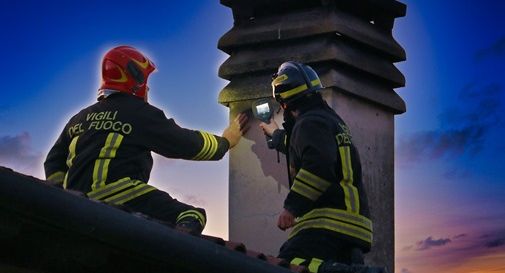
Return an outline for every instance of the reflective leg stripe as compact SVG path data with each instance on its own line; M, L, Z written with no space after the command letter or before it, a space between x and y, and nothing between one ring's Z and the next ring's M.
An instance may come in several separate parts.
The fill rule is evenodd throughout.
M93 171L93 179L92 190L95 190L99 188L104 186L106 182L108 173L108 169L111 159L115 157L117 150L121 144L123 139L123 135L116 133L109 133L106 140L105 144L102 148L100 152L99 156L95 163Z
M331 184L330 182L302 168L297 174L296 179L298 179L307 184L317 189L322 192L326 191L326 190Z
M63 183L65 175L65 172L61 171L57 171L59 172L56 172L47 177L47 179L46 180L59 184Z
M337 232L369 242L372 242L372 233L373 229L372 222L367 217L344 210L329 208L318 208L320 209L315 209L304 215L298 219L296 224L289 236L290 238L294 236L300 231L305 229L318 228L325 229Z
M72 139L70 144L69 147L69 152L66 163L68 168L69 168L73 165L73 161L76 155L76 147L79 136L77 136ZM63 188L66 189L68 184L68 170L64 177L63 184Z
M299 258L298 257L294 258L293 260L291 260L290 264L298 265L302 264L305 260L306 259Z
M341 187L343 188L347 210L355 213L359 213L360 206L359 201L359 197L357 188L353 184L353 172L350 151L350 146L340 146L339 151L341 160L343 177L340 183Z
M189 217L196 218L200 223L202 227L205 227L206 223L206 218L203 214L196 210L188 210L179 214L176 220L176 223L180 221L184 218Z
M312 258L312 259L308 267L310 272L315 273L317 273L319 268L323 261L323 260L315 258Z
M203 131L199 131L203 139L203 144L202 148L198 154L191 159L196 160L208 160L210 159L214 156L217 151L218 147L218 142L215 136L209 133Z

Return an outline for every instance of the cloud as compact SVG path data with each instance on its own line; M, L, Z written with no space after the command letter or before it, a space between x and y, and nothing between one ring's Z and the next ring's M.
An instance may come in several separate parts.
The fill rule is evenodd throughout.
M461 234L457 234L459 235L453 236L454 241L456 239L458 239L462 238L467 237L467 234L463 233Z
M418 241L416 244L416 250L421 251L430 249L433 247L438 247L443 246L453 241L450 241L452 240L448 238L442 239L433 239L432 236L430 236L424 240Z
M41 154L34 151L31 146L31 137L29 133L24 132L14 136L0 136L0 164L21 171L31 173L36 168L40 167L41 162L43 158Z
M505 36L503 36L495 41L492 45L486 48L479 50L475 53L474 58L476 61L480 61L487 58L491 58L504 55L505 53Z
M486 242L485 245L487 248L494 248L499 247L505 245L505 237L503 238L501 238L489 241Z
M417 162L422 160L445 159L452 159L466 154L474 156L480 153L490 132L496 129L497 124L501 123L502 119L501 114L503 111L503 87L499 84L494 83L483 86L480 86L474 83L470 83L460 90L457 104L440 114L439 118L441 126L435 130L431 130L421 131L399 139L397 148L399 163L408 163ZM448 173L449 176L455 174L457 173Z
M410 271L410 270L406 268L402 268L400 272L403 273L412 273L412 271Z

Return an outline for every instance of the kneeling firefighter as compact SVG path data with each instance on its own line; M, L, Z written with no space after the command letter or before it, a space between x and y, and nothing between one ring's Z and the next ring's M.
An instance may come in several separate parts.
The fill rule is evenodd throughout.
M287 61L280 66L272 81L273 95L284 111L284 129L280 129L273 119L268 123L259 123L265 134L272 137L270 147L286 154L288 159L290 183L290 190L284 202L284 208L278 219L278 227L283 230L292 228L288 239L282 246L278 256L294 264L307 266L313 272L340 272L332 264L360 265L364 263L362 255L370 250L372 239L372 223L370 219L367 198L362 182L361 166L358 152L353 144L351 134L347 125L326 103L319 92L323 87L317 73L309 66L297 62Z

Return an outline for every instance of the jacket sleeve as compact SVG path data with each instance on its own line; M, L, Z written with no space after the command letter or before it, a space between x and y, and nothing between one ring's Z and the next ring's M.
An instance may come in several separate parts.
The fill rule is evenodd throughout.
M284 154L286 154L286 131L282 129L278 129L273 132L271 141L269 141L268 146L270 149L274 149Z
M66 162L68 155L68 151L70 143L70 140L68 135L66 129L64 129L53 146L52 147L49 152L44 163L45 174L46 176L46 180L59 185L62 185L64 180L65 175L68 169Z
M175 158L191 160L219 160L225 155L229 148L229 143L225 138L203 131L191 130L178 126L173 119L168 119L161 110L157 109L151 113L147 127L147 132L142 132L146 137L146 144L150 150L163 156L170 158Z
M293 149L297 157L301 159L300 166L293 180L293 184L284 203L284 208L291 212L297 217L302 216L313 208L314 204L319 198L336 180L335 163L337 159L337 145L334 134L326 125L316 120L310 120L304 119L294 130L290 145Z

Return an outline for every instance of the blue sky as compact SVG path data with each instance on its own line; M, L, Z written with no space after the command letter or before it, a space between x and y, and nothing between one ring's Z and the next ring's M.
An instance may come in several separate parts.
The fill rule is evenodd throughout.
M450 272L470 272L478 269L482 272L504 272L505 246L505 181L501 166L505 161L505 145L501 138L504 133L505 39L504 21L505 1L478 0L412 1L407 1L407 17L396 19L394 37L407 50L407 61L397 65L407 78L407 87L396 90L407 103L407 112L396 117L396 272L407 273L429 272L434 269ZM158 70L150 79L152 102L184 127L207 130L219 134L227 123L227 109L217 103L218 93L227 82L217 77L218 67L228 56L217 49L217 41L233 24L231 10L214 1L191 0L174 3L167 1L149 1L148 5L135 1L1 1L0 8L3 64L0 68L3 94L0 100L0 164L42 178L42 161L67 119L79 109L94 102L99 81L98 70L102 54L110 47L121 44L133 45L146 52L156 63ZM206 206L209 213L208 233L225 237L227 233L227 159L217 163L174 161L157 157L152 182L181 200Z

